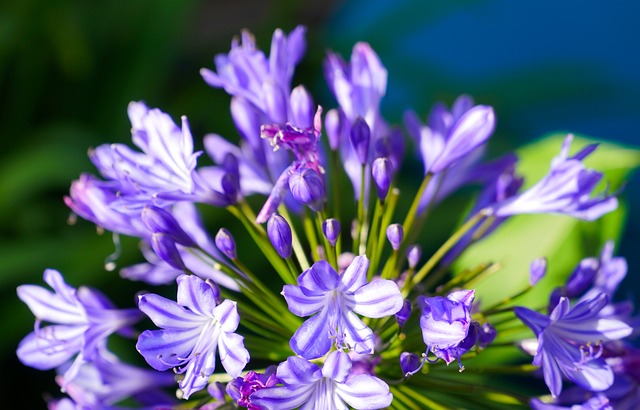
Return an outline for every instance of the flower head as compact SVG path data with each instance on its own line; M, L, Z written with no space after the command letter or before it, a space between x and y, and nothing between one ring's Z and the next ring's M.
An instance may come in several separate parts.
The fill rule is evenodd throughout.
M255 410L259 408L258 406L252 403L251 398L252 394L260 390L276 386L280 381L276 375L276 366L269 366L264 373L258 373L252 370L247 373L244 377L237 377L227 384L226 390L229 395L239 406L247 408L251 410Z
M216 191L196 172L197 159L201 152L193 152L193 140L186 117L182 117L182 128L178 127L168 115L158 109L151 109L141 102L132 102L129 106L129 115L132 126L132 141L142 152L135 151L123 144L101 145L90 152L90 158L104 177L118 183L118 200L111 204L121 210L136 212L143 206L150 203L162 207L183 200L207 203L218 206L226 206L229 202L224 193Z
M245 99L262 112L273 122L284 124L288 116L286 100L291 92L291 83L296 66L302 58L306 50L305 30L304 26L298 26L287 35L281 30L275 30L272 37L270 54L268 59L264 53L256 48L255 39L249 31L243 31L240 39L236 38L232 41L230 53L226 54L217 54L214 60L217 72L207 69L202 69L201 74L206 83L215 88L223 88L231 95Z
M355 409L378 409L385 408L391 404L392 398L388 385L378 378L367 374L350 375L352 364L348 354L340 351L334 351L327 357L321 370L318 365L298 357L290 357L278 366L276 375L282 382L283 386L262 389L251 395L251 401L262 408L283 410L299 408L306 410L317 409L346 409L345 403Z
M585 220L593 220L617 208L618 203L615 197L604 194L597 196L591 196L594 190L604 175L594 170L586 169L582 161L596 149L596 145L589 145L569 158L569 150L573 135L569 134L565 139L560 154L553 159L549 173L544 178L521 194L496 203L487 208L488 212L499 217L528 213L561 213Z
M173 375L150 369L143 369L120 361L111 355L99 355L95 360L83 364L80 368L77 376L68 384L64 376L58 376L56 380L60 386L66 386L66 392L73 400L77 404L86 408L112 408L111 406L126 399L133 400L150 407L162 405L167 406L177 404L176 399L161 389L174 385L175 380Z
M428 125L422 125L416 114L410 111L405 114L405 121L410 134L418 141L425 168L425 173L439 174L453 166L476 150L481 149L495 129L495 116L492 107L484 105L474 105L470 97L463 95L455 101L450 112L443 104L437 104L433 107L429 116Z
M47 269L44 273L44 280L52 288L53 292L37 285L22 285L17 288L18 297L27 304L36 317L35 331L26 336L20 343L17 350L18 357L23 364L42 370L57 368L72 360L73 364L66 369L64 376L66 383L72 382L82 364L93 359L102 351L106 349L106 338L113 333L118 332L132 337L134 331L130 326L142 318L138 309L116 309L110 301L101 293L94 289L83 287L76 290L65 283L61 274L57 270ZM49 323L42 327L42 322Z
M614 379L612 370L601 356L603 341L617 340L628 336L632 330L630 326L618 319L603 318L598 315L608 302L607 295L600 293L594 298L581 301L572 308L568 298L562 297L557 305L548 317L542 314L524 307L518 307L514 309L516 316L532 329L537 336L538 348L532 364L542 367L545 381L553 396L558 396L562 390L563 377L584 388L596 392L608 389L612 384Z
M427 351L431 350L435 355L449 363L458 358L476 343L476 338L468 338L470 329L475 329L471 324L471 308L475 292L471 290L461 290L450 293L446 298L440 296L432 297L418 296L418 305L421 310L420 324L424 342L427 346Z
M378 279L366 284L366 274L370 261L364 256L357 256L343 274L338 274L328 262L320 260L299 276L298 281L299 286L284 285L283 294L292 313L302 317L314 315L302 324L291 339L290 346L294 352L308 359L318 358L329 352L333 339L340 348L349 347L360 353L374 353L374 333L354 313L373 318L378 318L395 314L403 307L403 299L397 286L393 281Z
M235 333L240 320L235 303L227 299L218 305L216 301L216 291L206 282L195 276L183 275L177 278L178 288L177 303L155 294L145 294L139 297L139 309L147 315L162 330L146 330L139 337L136 348L150 365L157 370L173 369L184 376L179 385L187 399L194 391L202 390L208 382L209 377L215 369L216 354L218 350L222 365L231 376L237 377L249 360L249 352L244 348L243 337Z

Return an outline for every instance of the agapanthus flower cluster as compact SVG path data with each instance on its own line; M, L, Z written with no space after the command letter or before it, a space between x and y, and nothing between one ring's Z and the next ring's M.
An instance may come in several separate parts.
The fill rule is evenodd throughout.
M49 409L218 409L227 408L274 409L490 408L507 403L514 408L631 408L638 398L640 356L630 340L640 328L630 300L616 301L615 292L627 269L625 259L614 256L614 242L608 242L599 257L583 259L563 285L557 287L540 306L519 306L518 300L546 276L546 255L532 261L529 286L518 294L501 294L501 301L489 306L473 284L498 270L499 264L489 263L456 271L455 262L466 249L498 230L503 222L520 214L551 213L592 221L618 208L618 198L597 188L604 175L583 162L597 147L592 144L571 155L572 134L567 136L544 177L525 186L515 153L486 159L487 145L497 126L494 109L463 94L449 107L437 102L424 122L408 107L402 124L394 125L384 118L380 105L387 89L387 70L371 45L356 43L349 60L329 51L324 62L324 77L334 100L318 104L304 85L295 84L295 69L306 53L305 27L290 32L274 31L269 55L260 50L248 30L232 41L230 52L216 55L213 67L199 71L206 84L230 95L230 110L238 136L192 135L186 115L177 124L170 115L139 100L128 105L133 147L123 144L104 144L89 151L99 175L82 174L64 199L72 212L103 230L140 239L141 263L119 269L122 279L144 282L146 288L135 296L136 306L118 309L96 290L68 286L59 272L46 269L44 280L55 292L31 284L18 287L18 294L36 316L35 329L19 345L17 353L23 364L42 370L56 369L64 397L49 400ZM441 245L421 238L432 210L465 185L479 188L469 196L469 212ZM477 376L501 372L518 375L545 387L536 391L511 389ZM126 363L110 350L109 339L117 334L131 339L141 364ZM403 162L421 160L423 170L412 193L398 188ZM474 359L509 346L521 361L478 362ZM210 205L221 217L210 221L200 211ZM406 145L412 145L417 158L406 158ZM175 288L173 293L148 288L159 285ZM237 230L223 224L230 217L235 219Z

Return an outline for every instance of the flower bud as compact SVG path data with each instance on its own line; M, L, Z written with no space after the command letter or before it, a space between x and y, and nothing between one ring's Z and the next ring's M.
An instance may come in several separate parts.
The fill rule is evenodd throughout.
M386 234L387 232L387 237L393 249L396 251L400 248L403 238L404 233L402 225L398 224L392 224L387 227Z
M191 247L196 246L194 242L189 236L181 227L173 215L164 209L153 206L145 206L141 213L141 218L143 222L152 233L161 233L171 238L171 241L186 246Z
M372 165L372 175L378 196L380 200L384 200L386 198L393 176L393 166L391 162L388 158L376 158Z
M421 257L421 246L417 244L413 244L415 245L410 246L407 251L407 258L409 266L412 269L416 267Z
M172 267L176 269L182 270L186 269L185 265L173 239L169 235L162 233L154 233L151 237L151 247L158 256L160 258Z
M331 245L331 246L335 246L336 243L339 237L340 231L340 224L338 220L334 218L329 218L323 222L322 226L323 232L325 236Z
M321 178L313 169L307 168L303 168L298 170L293 171L289 179L289 187L292 194L296 200L308 206L314 211L318 211L322 209L325 198L324 184Z
M280 215L274 212L267 222L267 234L272 244L280 256L285 259L291 256L292 250L292 232L288 222Z
M481 325L477 324L478 328L478 347L483 348L487 346L496 338L497 334L497 330L489 323L485 323Z
M232 172L226 172L221 179L221 186L225 197L229 204L234 204L238 201L238 197L240 192L239 175Z
M293 118L291 119L292 123L301 128L308 128L312 127L313 118L316 106L315 108L311 95L305 87L300 85L293 89L290 95L290 107Z
M406 322L409 318L411 314L412 309L411 308L411 302L407 299L405 299L402 307L395 315L395 317L399 327L403 327Z
M407 378L418 372L422 367L425 361L420 356L414 353L404 352L400 354L400 364L402 371L404 377Z
M215 237L215 244L218 249L227 257L232 260L236 259L237 256L236 251L236 245L233 237L229 231L225 228L221 228L218 232Z
M237 157L235 154L228 152L224 157L222 164L222 168L228 173L233 173L231 174L239 175L239 162Z
M370 138L370 129L367 123L362 117L358 117L352 125L350 133L350 140L353 148L361 164L366 164L368 158Z

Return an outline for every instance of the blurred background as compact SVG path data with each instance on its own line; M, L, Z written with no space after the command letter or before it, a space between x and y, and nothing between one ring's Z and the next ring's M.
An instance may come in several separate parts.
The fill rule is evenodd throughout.
M381 111L390 122L399 123L404 110L411 107L424 117L432 104L440 99L449 105L461 92L473 95L478 103L494 105L499 123L490 147L497 153L519 147L551 132L569 132L640 148L640 24L640 3L630 0L614 2L587 1L431 0L355 0L312 2L289 0L229 0L176 2L168 0L114 0L107 2L68 0L11 0L0 3L0 240L1 367L12 383L2 383L2 402L28 409L44 408L43 395L59 393L51 373L22 367L14 355L19 340L33 329L33 314L16 298L15 287L24 283L41 283L44 268L59 269L71 285L96 285L122 307L131 306L138 284L128 283L104 269L104 259L115 250L110 234L97 235L94 227L84 221L68 224L69 211L61 200L81 172L95 173L86 153L89 147L112 142L131 143L126 107L131 100L142 100L167 112L176 120L187 114L196 140L211 131L237 139L228 110L229 96L204 84L198 72L201 67L213 67L213 55L229 50L231 38L245 28L254 33L261 48L268 51L272 31L279 27L288 32L298 24L307 25L308 50L293 82L307 84L320 105L335 106L323 80L321 63L328 48L348 57L355 41L368 41L379 54L389 73L388 92ZM640 183L634 174L622 194L630 212L618 253L628 258L631 276L638 276L640 235ZM122 266L140 260L134 243L126 240L118 263ZM638 289L638 279L628 279L629 285Z

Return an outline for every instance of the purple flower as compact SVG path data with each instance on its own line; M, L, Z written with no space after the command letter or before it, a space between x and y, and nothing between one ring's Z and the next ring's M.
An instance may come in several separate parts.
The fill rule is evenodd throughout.
M267 388L275 387L280 381L276 375L276 366L269 366L262 375L252 370L247 373L244 377L237 377L227 384L226 390L229 395L239 406L253 410L260 409L257 405L253 404L251 400L251 395L255 392Z
M403 302L403 306L402 307L395 315L395 317L399 327L402 328L409 318L410 318L412 310L412 305L410 300L406 298Z
M171 368L185 377L178 383L186 400L193 393L204 388L208 382L209 377L215 369L216 353L219 349L220 360L227 373L234 377L238 376L249 360L249 352L244 348L243 337L235 333L239 323L239 317L235 302L224 300L221 304L216 304L216 292L208 283L195 276L181 275L177 280L178 286L177 303L155 294L145 294L139 297L139 309L163 330L146 330L139 337L136 348L153 368L163 371Z
M569 157L569 150L573 135L569 134L564 141L560 155L554 158L551 164L550 172L541 180L523 193L505 200L499 201L487 208L488 212L499 217L528 213L561 213L585 220L594 220L607 213L616 209L618 204L617 199L604 193L596 196L591 196L594 190L604 175L594 170L587 169L581 161L596 149L596 145L589 145L573 156Z
M473 100L468 95L461 95L454 102L450 111L441 103L434 105L429 116L428 124L424 126L414 111L406 111L404 120L407 131L414 141L425 167L425 174L430 171L434 173L431 178L420 201L418 212L422 212L430 205L437 203L462 186L471 183L479 183L483 186L492 184L499 174L514 163L516 159L512 154L486 164L479 163L485 152L486 145L482 138L488 137L483 126L490 126L494 121L489 114L491 108L484 106L474 106ZM446 136L453 131L453 127L463 120L470 122L466 125L473 125L472 121L476 121L478 134L466 133L466 138L480 138L472 142L481 144L474 146L465 146L462 140L458 138L448 141ZM432 167L437 159L444 154L443 161L454 160L446 166L446 172L435 172ZM456 148L447 154L444 151L445 142ZM483 110L488 115L486 124L479 115ZM466 113L473 114L472 110L476 111L475 116L463 117ZM459 135L464 135L465 131Z
M591 257L581 260L563 286L554 289L549 299L549 311L557 305L560 297L589 299L594 297L603 292L611 301L621 282L627 274L627 263L624 257L613 257L614 241L608 241L603 248L599 258ZM630 316L633 309L630 300L609 304L599 312L601 316L614 316L624 319Z
M169 406L177 404L175 396L161 390L174 384L175 380L173 375L148 369L144 369L121 362L114 357L104 357L100 355L94 361L82 364L76 377L68 383L63 376L57 376L56 380L60 386L66 386L65 391L73 400L77 404L87 408L105 409L128 398L133 398L141 404L150 406L159 405Z
M534 398L530 402L531 408L534 410L614 410L608 398L601 394L597 394L592 397L589 397L584 403L566 405L551 403L546 403Z
M120 185L115 181L103 181L91 175L83 174L78 179L72 182L69 195L64 197L65 204L77 215L95 224L99 227L113 232L136 237L144 237L148 231L138 215L122 212L111 205L118 200Z
M621 320L600 317L600 311L608 304L608 297L601 293L591 299L583 300L571 308L568 298L562 297L549 317L524 307L515 307L514 311L517 317L533 330L537 337L538 345L533 364L542 367L545 382L553 396L557 397L562 392L562 379L566 378L586 389L597 392L605 390L612 385L614 377L610 367L601 356L602 350L602 341L617 340L628 336L633 329Z
M245 99L262 112L273 122L282 124L286 121L288 116L286 100L291 92L291 83L296 65L300 62L306 50L305 30L304 26L297 26L289 35L285 35L283 31L279 29L275 30L272 37L270 54L268 59L263 52L257 49L253 35L247 31L242 32L240 41L236 38L232 41L230 53L216 55L214 61L216 68L216 73L206 68L199 71L206 83L215 88L224 88L226 92L233 96Z
M132 141L142 152L135 151L123 144L101 145L90 152L91 160L105 178L119 182L119 199L113 202L111 206L116 206L122 211L127 210L135 213L143 206L150 203L163 208L174 202L184 200L207 203L218 206L225 206L230 203L224 194L214 190L196 170L197 159L201 152L193 152L193 139L186 118L182 117L182 128L178 127L168 115L157 109L149 109L143 102L131 102L128 110L132 128Z
M387 80L387 72L376 53L367 43L360 42L354 45L349 63L345 62L338 54L329 52L324 63L325 78L340 107L341 115L330 117L330 141L333 148L338 138L340 153L345 170L353 185L356 198L360 196L361 175L363 162L369 163L372 150L368 147L375 147L378 140L387 136L396 138L396 134L390 134L386 123L380 113L380 102L386 92ZM361 129L361 125L367 125L369 135L366 150L361 138L357 138L357 151L351 142L352 126ZM362 136L363 132L357 132L357 136ZM368 192L367 186L364 192ZM364 119L364 123L359 122Z
M423 340L429 350L449 364L454 360L459 360L461 355L474 345L476 340L467 346L471 339L467 339L470 329L475 329L471 325L471 308L474 297L475 290L462 290L452 292L445 298L440 296L432 297L419 296L417 302L421 310L420 325L422 330Z
M409 247L407 251L407 257L408 263L410 268L415 268L419 261L421 257L422 251L421 246L417 244L414 244Z
M405 116L405 121L410 134L418 141L422 158L425 168L425 173L439 174L446 170L481 147L488 140L495 128L495 117L492 107L484 105L473 105L473 101L468 97L463 95L455 101L450 112L443 104L435 104L429 116L428 125L422 125L414 112L408 112Z
M403 352L400 356L400 365L403 377L407 378L411 376L421 370L425 362L424 358L414 353L407 352Z
M141 218L149 231L154 234L162 234L169 238L174 243L189 247L194 247L196 245L189 235L184 231L175 218L170 212L164 209L148 205L143 208L141 214Z
M262 409L272 409L285 410L299 408L303 410L322 409L347 409L346 405L356 409L379 409L388 407L393 399L387 384L378 378L367 374L350 375L352 364L348 354L340 351L334 351L327 357L322 368L299 357L290 357L278 366L276 375L282 382L283 386L259 390L251 396L251 401Z
M224 257L217 248L202 224L202 220L195 204L186 201L174 204L170 210L178 225L196 244L196 248L188 248L172 242L178 254L173 253L174 249L159 249L157 244L153 251L150 237L142 241L141 250L147 262L141 263L124 268L120 271L121 276L133 280L139 280L155 285L172 283L180 275L184 273L183 268L185 267L191 272L204 279L213 281L223 287L236 291L240 289L237 282L219 269L214 267L219 263L223 264L241 274L233 265L228 264ZM173 262L181 261L184 266L173 267L166 259L159 258L158 250L162 252L167 251L166 258L174 258ZM166 245L171 246L170 240Z
M328 262L322 260L315 263L298 277L298 285L284 285L283 294L288 304L289 310L296 315L302 317L315 315L303 323L290 340L290 346L295 353L309 359L319 358L329 352L333 338L339 348L349 347L359 353L373 353L375 345L373 332L357 317L355 313L368 317L377 318L395 314L402 308L403 300L397 285L393 281L378 279L366 284L366 279L369 262L366 256L357 256L343 274L338 274Z
M325 77L329 87L335 97L349 124L353 124L358 117L362 117L370 128L371 136L374 140L379 136L386 133L386 126L379 113L381 101L386 92L387 80L387 72L376 53L367 43L359 42L353 48L350 61L348 64L337 54L329 52L324 64Z
M143 317L137 309L116 309L104 295L96 290L87 287L73 288L67 285L59 272L48 268L44 273L44 281L52 288L53 292L37 285L22 285L17 288L18 297L27 305L36 317L35 330L24 338L20 343L17 350L18 357L23 364L41 370L49 370L63 365L73 359L73 364L65 370L64 378L67 383L73 380L82 364L95 358L98 353L106 348L106 338L116 332L131 337L134 331L129 327ZM49 325L42 326L44 321Z
M255 128L253 134L236 146L217 134L207 134L203 140L206 153L216 163L222 165L199 168L199 172L205 178L215 187L215 181L220 181L218 189L222 188L221 182L224 175L230 172L224 166L227 157L232 156L236 158L240 192L240 196L249 196L256 193L261 194L268 194L273 186L273 182L286 166L286 156L285 152L275 153L268 147L268 143L260 138L260 124L251 124ZM266 151L271 153L267 160Z
M279 124L266 124L261 126L260 131L261 138L267 139L275 151L283 148L293 153L295 159L294 166L311 168L319 174L323 174L324 170L320 162L320 156L317 145L321 134L321 120L322 108L318 107L315 115L311 114L309 119L301 119L303 123L313 122L306 127L296 123L288 122L283 126ZM314 121L310 121L312 117Z
M361 117L357 117L353 123L349 134L352 147L361 165L367 164L369 153L369 148L371 137L371 132L369 127L365 120Z
M300 203L310 206L314 210L318 211L322 207L325 197L324 181L321 176L325 171L321 163L317 142L320 135L321 125L320 117L322 108L318 107L313 122L313 126L301 130L288 122L283 128L277 124L265 125L261 126L261 136L269 140L276 151L283 147L294 154L295 160L281 174L271 190L271 192L256 219L258 223L264 223L284 199L288 188L294 199Z
M291 82L295 67L302 57L306 47L304 26L298 26L288 36L278 29L273 34L269 59L256 47L255 40L249 32L242 32L241 41L234 39L230 53L215 56L216 73L207 69L200 70L204 80L211 86L225 89L232 97L231 114L243 140L242 148L235 147L217 135L208 135L205 139L205 148L216 163L221 163L224 153L233 152L238 159L240 192L244 195L252 193L271 194L257 219L257 223L264 223L285 198L290 160L284 149L274 153L269 144L275 149L284 147L293 152L298 162L303 161L309 167L321 172L315 143L320 133L320 110L314 115L312 98L304 87L299 86L291 90ZM217 167L211 167L207 172L220 173Z

